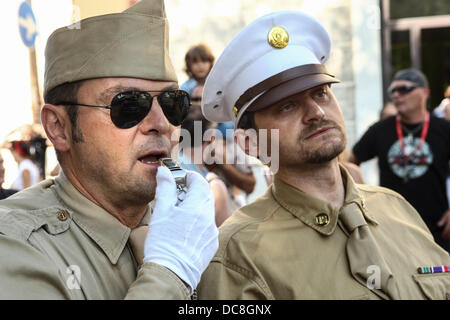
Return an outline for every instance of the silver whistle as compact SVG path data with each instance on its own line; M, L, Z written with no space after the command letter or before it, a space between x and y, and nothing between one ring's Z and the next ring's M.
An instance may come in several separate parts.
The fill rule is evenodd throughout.
M186 171L181 168L180 167L177 162L176 162L171 158L161 158L160 160L161 164L165 166L170 170L174 177L177 187L177 195L178 199L180 202L184 200L186 192L186 179L187 175Z

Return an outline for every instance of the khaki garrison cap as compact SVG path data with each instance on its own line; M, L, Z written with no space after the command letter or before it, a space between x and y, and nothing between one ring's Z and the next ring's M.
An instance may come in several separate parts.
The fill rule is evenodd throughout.
M208 76L205 83L202 100L202 112L208 120L216 122L234 121L236 128L243 114L269 107L275 103L292 95L322 84L339 82L334 76L330 75L323 64L329 59L331 40L324 27L314 18L300 12L292 11L281 11L266 15L257 19L244 28L227 46L213 67Z
M45 65L44 96L52 89L61 84L89 79L107 77L129 77L165 81L177 81L177 77L169 56L169 28L163 0L143 0L121 13L103 15L88 18L70 26L58 29L52 33L47 42L45 53Z

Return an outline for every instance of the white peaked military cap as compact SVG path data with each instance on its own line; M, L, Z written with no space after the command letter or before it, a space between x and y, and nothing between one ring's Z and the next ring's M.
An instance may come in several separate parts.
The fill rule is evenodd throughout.
M328 33L321 23L312 17L297 11L282 11L269 14L257 19L244 28L228 45L220 56L207 77L204 88L202 100L202 110L205 117L210 121L219 122L233 121L236 128L244 112L252 112L266 108L283 99L319 85L340 82L333 75L329 74L324 65L329 58L331 42Z

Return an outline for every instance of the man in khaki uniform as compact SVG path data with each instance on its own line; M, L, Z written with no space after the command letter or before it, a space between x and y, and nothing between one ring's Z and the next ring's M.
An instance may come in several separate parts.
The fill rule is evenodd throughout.
M330 88L338 80L329 74L324 65L330 55L330 39L327 32L319 22L313 18L295 11L285 11L270 14L260 18L249 25L232 40L216 63L205 84L202 109L207 119L218 122L232 120L236 123L235 139L248 154L265 155L264 144L269 145L270 166L275 172L275 181L264 195L236 212L219 229L219 249L204 274L198 288L199 299L450 299L450 258L447 252L437 245L417 212L398 194L385 188L355 184L345 168L339 165L337 157L345 148L346 141L343 115ZM278 148L268 141L279 134ZM277 167L275 154L279 149L279 162ZM258 134L248 134L253 129L258 129ZM267 138L261 133L267 129Z
M198 174L187 172L185 184L179 192L169 168L159 166L160 158L169 156L179 137L176 133L190 105L189 97L184 91L178 90L177 79L168 54L168 29L163 0L144 0L121 13L88 18L75 25L56 30L47 42L44 94L46 103L41 114L43 127L55 147L62 172L55 180L47 180L0 203L0 299L189 299L218 246L213 199L207 182ZM149 204L154 198L153 212Z

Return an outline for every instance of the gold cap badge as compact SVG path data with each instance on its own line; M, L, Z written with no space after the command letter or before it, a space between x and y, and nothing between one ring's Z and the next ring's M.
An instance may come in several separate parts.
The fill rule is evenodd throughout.
M237 117L238 113L238 109L235 105L233 108L233 112L236 117Z
M289 35L287 31L283 28L279 26L275 26L270 29L270 30L268 34L268 41L271 46L278 49L282 49L282 48L286 47L289 41Z

